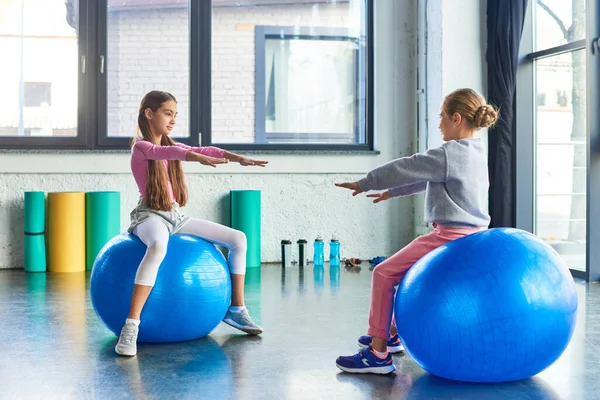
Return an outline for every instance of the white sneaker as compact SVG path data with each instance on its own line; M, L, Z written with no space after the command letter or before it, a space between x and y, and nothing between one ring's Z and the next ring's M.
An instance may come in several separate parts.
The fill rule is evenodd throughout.
M253 335L258 335L262 333L263 329L252 321L247 310L245 307L242 311L236 312L228 310L223 320L227 324L236 328L246 333Z
M116 353L120 355L129 356L135 356L137 352L137 346L138 326L134 324L129 322L124 325L121 331L120 337L118 342L115 348Z

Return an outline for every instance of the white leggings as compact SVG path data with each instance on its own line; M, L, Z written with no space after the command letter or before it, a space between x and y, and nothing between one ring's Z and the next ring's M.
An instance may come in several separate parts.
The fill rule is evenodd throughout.
M215 244L227 247L229 251L228 263L231 274L245 274L247 245L246 237L243 232L213 222L196 219L189 219L177 233L194 235ZM158 218L148 218L134 228L133 232L147 246L147 250L137 271L135 279L135 284L147 286L154 286L160 264L166 255L168 242L170 235L169 228Z

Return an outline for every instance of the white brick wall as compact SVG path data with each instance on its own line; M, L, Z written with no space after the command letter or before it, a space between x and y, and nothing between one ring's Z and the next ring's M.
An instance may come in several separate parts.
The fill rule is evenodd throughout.
M367 259L380 255L388 256L396 251L400 243L411 241L411 232L412 204L410 200L390 201L386 204L374 204L366 198L352 198L348 192L335 187L333 183L358 179L362 175L336 174L321 175L309 174L256 175L250 174L215 175L205 174L188 174L187 179L190 196L189 204L185 208L185 212L192 217L213 221L229 226L230 222L229 191L233 189L261 189L261 221L262 261L267 262L280 262L280 240L291 239L294 243L293 256L297 260L297 247L295 243L299 238L306 238L310 244L309 254L312 258L312 241L320 234L325 240L335 236L341 241L342 257L356 257ZM43 175L3 174L0 178L0 242L0 270L6 268L23 268L23 191L38 190L46 192L61 191L91 191L116 190L120 192L121 206L120 214L121 231L125 231L129 223L129 213L137 204L138 192L131 174L47 174Z
M179 108L177 135L187 136L189 127L189 38L187 9L166 9L162 10L132 10L112 12L109 17L108 81L109 115L108 130L110 135L121 136L131 136L134 130L139 102L145 93L154 88L169 91L178 99ZM254 88L255 60L254 25L276 26L329 27L357 28L360 23L359 17L350 15L353 11L347 3L339 4L213 8L212 64L212 121L214 141L234 143L254 142L255 110Z
M187 10L179 9L133 11L132 10L113 12L109 14L108 27L107 81L108 85L108 132L110 136L132 136L135 131L139 104L144 94L153 89L165 90L172 93L178 99L178 134L187 136L189 123L189 39Z

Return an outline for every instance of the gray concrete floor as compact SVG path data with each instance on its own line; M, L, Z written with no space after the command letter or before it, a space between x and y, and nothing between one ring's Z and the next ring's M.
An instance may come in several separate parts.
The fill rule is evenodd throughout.
M355 340L366 330L371 272L364 263L359 274L342 268L335 270L292 267L286 270L272 265L250 270L247 279L247 305L253 317L266 330L261 337L249 337L222 323L208 337L194 341L172 344L140 344L137 358L117 357L114 352L116 337L102 325L94 313L89 296L89 274L26 274L21 271L0 271L0 320L2 324L0 347L0 399L7 399L244 399L512 399L600 399L600 285L577 283L580 300L580 314L575 334L567 350L557 362L534 378L509 384L465 384L438 379L427 374L406 355L394 357L398 371L388 376L342 374L335 366L336 356L354 354L358 348Z

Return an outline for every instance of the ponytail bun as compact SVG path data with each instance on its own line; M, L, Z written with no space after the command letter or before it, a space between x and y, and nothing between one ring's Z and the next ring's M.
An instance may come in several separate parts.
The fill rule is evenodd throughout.
M490 127L494 125L498 118L498 113L495 108L490 105L486 105L479 106L479 107L475 113L474 118L473 124L476 129L482 128L486 128Z

